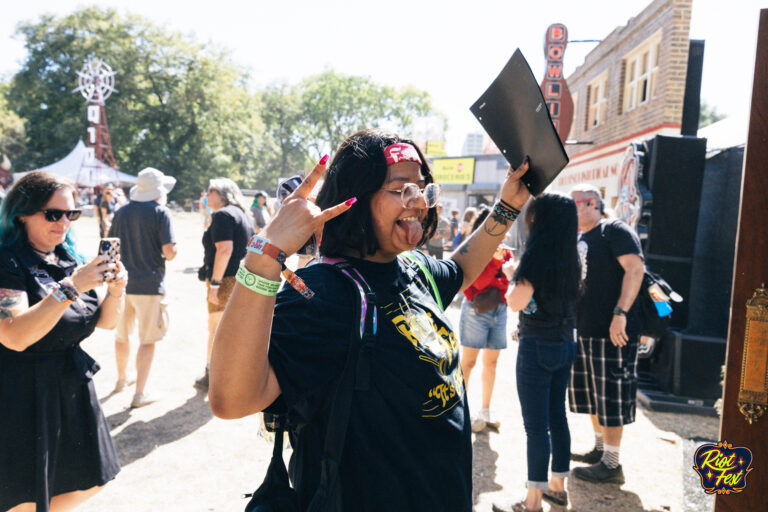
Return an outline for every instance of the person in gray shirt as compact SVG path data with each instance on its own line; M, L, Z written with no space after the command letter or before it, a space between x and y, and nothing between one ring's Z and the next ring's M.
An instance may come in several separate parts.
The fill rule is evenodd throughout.
M114 392L119 392L134 381L127 376L127 369L130 352L129 338L137 321L138 327L139 346L136 358L136 388L130 407L142 407L156 401L144 392L154 355L155 343L162 340L167 330L168 324L165 296L165 262L173 259L177 253L170 212L165 206L166 197L177 181L156 169L146 168L139 173L137 183L130 191L130 202L117 211L108 235L121 240L121 256L129 276L126 292L125 308L117 329L115 347L118 378Z

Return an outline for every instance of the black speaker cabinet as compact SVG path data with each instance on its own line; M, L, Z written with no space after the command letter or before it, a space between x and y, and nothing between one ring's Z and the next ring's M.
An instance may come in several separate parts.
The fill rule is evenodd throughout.
M690 335L670 330L668 335L663 339L649 364L650 374L658 386L668 393L680 396L707 399L718 399L721 395L721 368L725 360L726 340L721 338Z
M706 139L686 137L657 136L649 144L649 170L646 174L652 196L651 221L646 252L676 258L693 258L704 171L706 144Z
M653 271L662 275L685 300L675 305L672 326L683 330L687 325L691 283L691 278L704 173L706 138L658 136L649 142L647 156L648 170L643 172L652 198L649 207L650 213L644 247L647 265Z

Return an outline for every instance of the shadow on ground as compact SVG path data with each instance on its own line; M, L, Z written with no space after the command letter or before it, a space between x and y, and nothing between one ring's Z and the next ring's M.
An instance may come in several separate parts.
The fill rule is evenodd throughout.
M206 393L198 390L196 394L180 406L167 412L167 413L148 422L138 421L129 425L113 438L120 463L124 467L144 457L160 446L174 442L194 432L209 422L213 417L207 402L205 401ZM130 418L131 410L127 409L107 417L107 422L111 429L123 424Z
M477 434L473 443L473 504L477 505L481 494L495 492L504 488L496 482L498 453L490 448L489 439L490 431L486 430Z
M610 484L594 484L577 480L567 479L567 488L570 504L569 511L590 512L655 512L659 509L645 509L639 496L635 493L623 490L618 485ZM565 510L565 508L553 506L551 510Z

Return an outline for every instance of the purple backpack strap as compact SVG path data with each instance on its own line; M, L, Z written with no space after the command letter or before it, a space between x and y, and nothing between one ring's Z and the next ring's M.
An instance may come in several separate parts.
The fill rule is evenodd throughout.
M367 313L370 306L372 310L372 318L371 335L377 334L377 308L374 300L368 300L374 298L375 296L370 287L359 271L349 264L345 258L338 257L334 258L324 257L320 257L315 264L327 264L333 266L350 279L355 285L359 293L361 302L360 315L360 339L364 339Z

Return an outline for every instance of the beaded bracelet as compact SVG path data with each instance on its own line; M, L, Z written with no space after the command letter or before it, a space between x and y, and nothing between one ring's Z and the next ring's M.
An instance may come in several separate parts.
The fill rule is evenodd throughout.
M76 286L70 277L66 277L59 283L64 283L68 286L73 290L75 294L79 296L81 293L79 289Z
M257 275L251 272L241 263L236 276L236 281L251 290L259 294L272 297L276 295L280 285L280 281L272 281Z
M62 289L60 286L57 286L50 291L50 295L51 295L59 302L73 301L74 299L70 298Z
M510 221L515 221L519 215L520 211L504 202L505 201L501 200L494 207L494 213L501 216L506 219Z
M58 283L60 291L71 301L76 301L79 296L79 294L77 290L74 286L69 280L65 279Z
M512 210L512 211L517 213L519 216L519 214L521 210L518 209L513 206L509 203L500 198L499 201L502 205L508 209Z
M270 256L277 260L281 267L281 273L291 286L306 299L311 299L314 293L306 284L302 279L284 265L287 258L286 253L274 245L267 239L254 234L246 246L246 250L259 254Z

